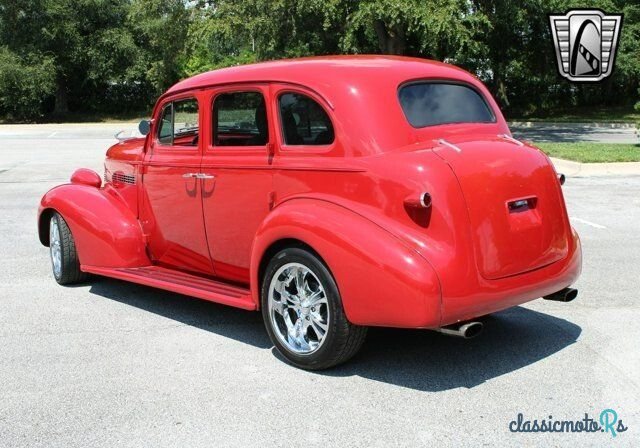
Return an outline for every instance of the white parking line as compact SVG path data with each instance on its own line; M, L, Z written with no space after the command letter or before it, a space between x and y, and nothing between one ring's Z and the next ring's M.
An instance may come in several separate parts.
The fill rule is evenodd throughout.
M602 225L585 220L580 218L574 217L570 217L570 220L576 221L598 229L606 229L607 227Z
M54 131L56 132L52 132L49 136L48 134L48 138L54 137L54 136L58 134L58 131Z

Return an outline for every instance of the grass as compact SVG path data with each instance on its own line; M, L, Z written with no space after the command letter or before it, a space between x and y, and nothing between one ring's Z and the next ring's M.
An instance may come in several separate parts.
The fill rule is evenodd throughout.
M598 107L579 109L574 108L565 110L557 110L547 115L541 116L536 115L526 116L528 115L507 117L508 121L530 121L534 122L538 121L557 122L592 122L631 123L640 122L640 111L634 110L633 106L627 107L608 108Z
M543 142L535 144L551 157L586 163L629 162L636 162L640 161L640 144L617 144L595 143L582 142L576 143L554 143Z

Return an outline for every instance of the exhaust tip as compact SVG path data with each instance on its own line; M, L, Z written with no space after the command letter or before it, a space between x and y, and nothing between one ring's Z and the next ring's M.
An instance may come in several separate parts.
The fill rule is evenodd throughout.
M483 324L480 322L471 322L460 327L463 339L469 339L474 338L481 334L483 330Z
M576 289L569 288L569 289L565 294L565 302L568 302L574 300L576 297L577 299L578 291L577 289Z
M566 288L557 292L543 297L546 300L558 301L563 302L568 302L572 301L576 298L578 294L578 290L573 288Z
M481 333L483 329L483 324L480 322L474 321L461 324L455 324L439 328L437 331L444 334L452 336L460 337L465 339L469 339L473 338L477 336Z

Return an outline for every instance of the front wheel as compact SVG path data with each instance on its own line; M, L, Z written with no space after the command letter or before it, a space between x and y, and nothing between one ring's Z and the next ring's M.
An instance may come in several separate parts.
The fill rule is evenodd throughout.
M280 251L268 264L262 284L261 299L262 312L266 328L270 338L279 352L291 363L301 368L312 370L326 369L346 361L357 353L364 341L367 329L350 323L346 318L337 286L326 266L312 252L299 248L290 248Z
M54 212L50 219L49 228L49 244L53 275L58 284L65 285L81 282L86 280L88 276L80 270L80 265L74 239L68 226L60 214Z

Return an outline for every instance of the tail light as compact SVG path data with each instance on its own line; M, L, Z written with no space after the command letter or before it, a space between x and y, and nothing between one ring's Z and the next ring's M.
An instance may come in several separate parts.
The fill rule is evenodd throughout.
M426 209L431 207L432 201L430 194L427 192L422 192L422 193L411 195L404 200L404 204L408 207L415 208L422 208Z
M557 175L560 185L564 185L566 180L565 174L559 173Z

